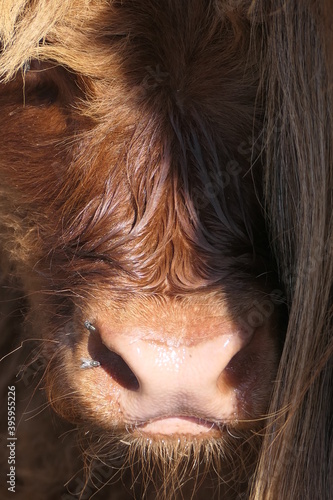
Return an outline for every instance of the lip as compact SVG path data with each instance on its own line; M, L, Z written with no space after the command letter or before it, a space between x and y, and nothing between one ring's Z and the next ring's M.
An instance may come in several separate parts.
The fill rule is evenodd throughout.
M176 435L186 435L208 437L220 435L221 431L218 425L214 422L194 417L183 417L166 417L147 422L136 427L136 430L142 433L150 435L163 435L167 436Z

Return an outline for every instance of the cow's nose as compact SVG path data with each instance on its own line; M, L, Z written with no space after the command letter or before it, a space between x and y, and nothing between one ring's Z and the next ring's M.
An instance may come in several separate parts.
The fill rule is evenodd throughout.
M109 354L102 356L101 365L105 364L112 378L120 387L121 406L128 419L137 422L153 420L162 416L175 417L182 414L188 417L199 415L212 418L216 415L227 418L234 413L235 396L234 392L235 388L229 385L226 369L232 360L248 343L251 336L248 331L233 327L226 331L217 333L213 338L202 336L202 340L195 343L183 342L178 339L162 341L160 335L155 337L153 332L148 336L138 329L132 334L110 333L102 328L99 333L100 339Z

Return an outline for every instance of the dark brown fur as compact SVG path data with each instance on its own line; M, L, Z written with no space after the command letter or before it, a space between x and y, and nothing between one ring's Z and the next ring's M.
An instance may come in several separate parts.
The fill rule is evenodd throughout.
M333 498L332 437L332 317L333 239L332 78L331 69L333 11L328 1L269 1L95 0L53 1L4 0L0 12L1 57L0 114L0 191L2 364L3 370L2 397L7 400L7 386L15 385L17 393L17 498L65 499L73 497L125 499L132 496L176 498L327 499ZM115 325L121 316L155 318L170 307L190 308L199 300L212 312L225 303L231 318L265 317L274 340L267 347L253 404L242 421L221 430L221 437L205 441L151 442L131 436L131 428L106 411L97 395L95 374L78 369L80 356L95 347L87 344L83 322L108 309ZM0 426L6 439L6 410Z

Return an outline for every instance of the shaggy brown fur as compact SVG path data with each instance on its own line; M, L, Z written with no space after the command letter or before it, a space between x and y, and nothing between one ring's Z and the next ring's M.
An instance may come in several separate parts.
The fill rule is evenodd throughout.
M16 499L120 498L157 498L333 499L332 408L333 157L332 99L333 9L329 0L164 0L2 0L0 7L0 131L1 339L2 397L7 401L8 386L15 386L17 435L16 456ZM108 311L112 322L119 327L121 317L159 318L174 308L189 311L199 303L214 314L224 304L232 318L264 316L273 337L261 359L241 360L250 369L250 362L262 363L252 405L231 426L220 423L218 436L205 440L146 440L107 406L96 370L80 370L80 358L92 349L82 324ZM1 420L3 435L1 489L7 479L7 402ZM0 498L12 497L5 484Z

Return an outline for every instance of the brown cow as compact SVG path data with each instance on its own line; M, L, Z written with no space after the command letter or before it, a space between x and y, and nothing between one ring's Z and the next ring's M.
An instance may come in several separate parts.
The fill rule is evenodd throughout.
M2 0L0 8L0 128L1 132L0 167L1 354L3 407L2 498L41 499L216 498L230 499L332 499L332 441L332 338L333 218L332 35L333 9L329 0L164 0Z

